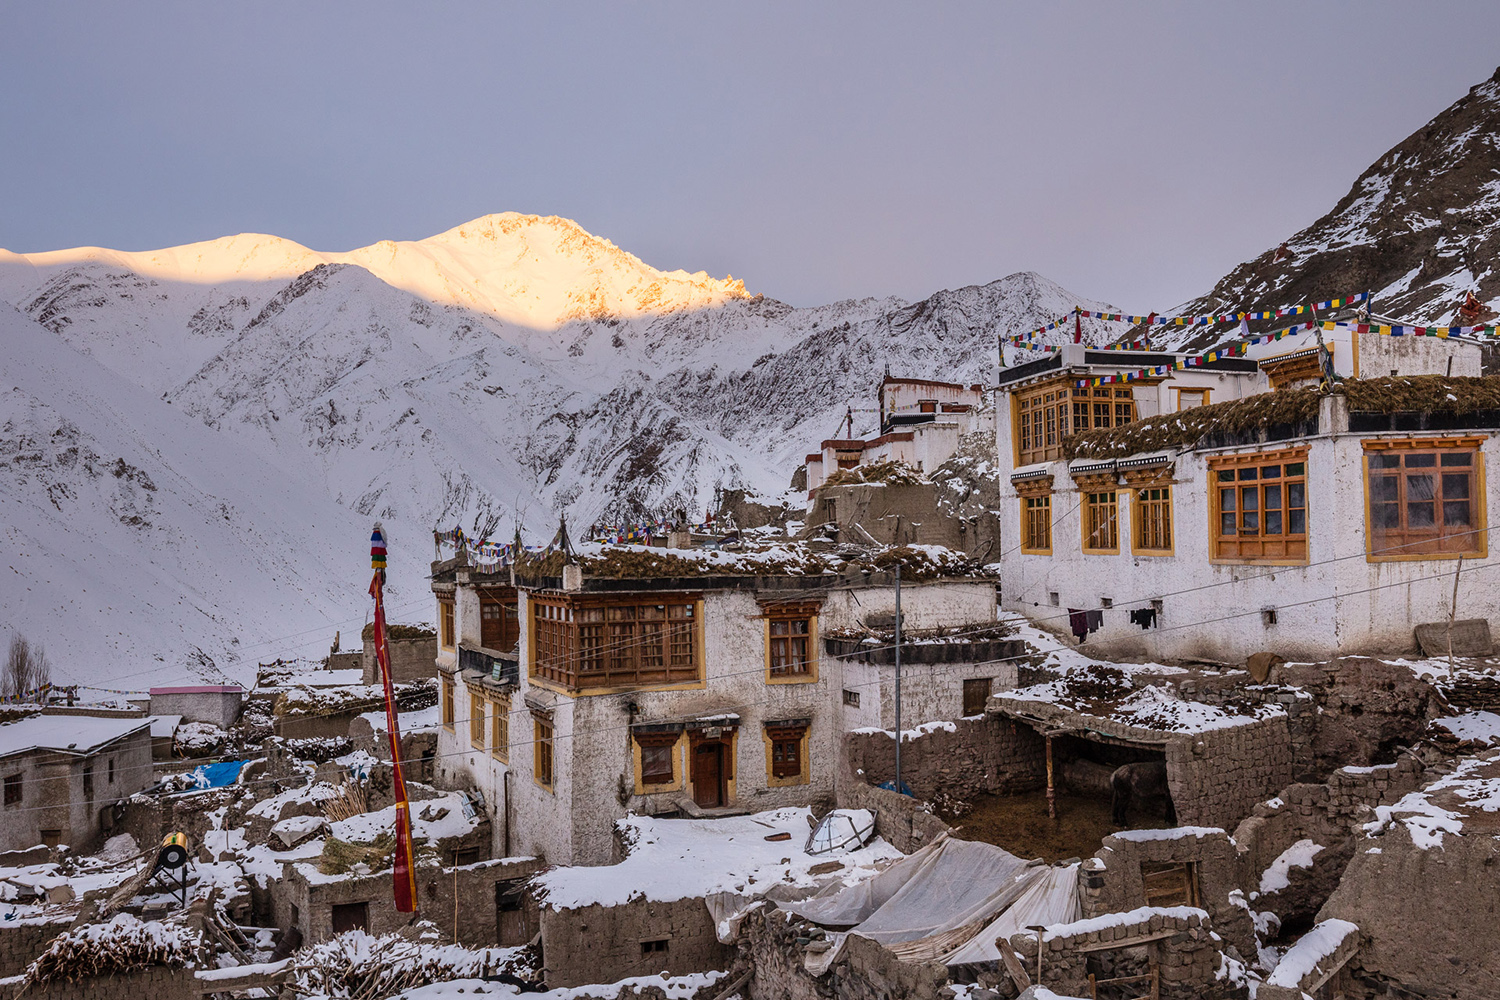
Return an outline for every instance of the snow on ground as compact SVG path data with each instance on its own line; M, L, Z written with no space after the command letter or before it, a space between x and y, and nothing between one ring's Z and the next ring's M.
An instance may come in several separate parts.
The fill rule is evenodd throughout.
M435 731L440 725L440 706L435 704L427 708L398 714L398 725L402 735L425 731ZM360 718L366 720L377 733L385 733L387 724L386 712L382 710L361 713Z
M1126 842L1145 842L1183 839L1187 837L1201 838L1205 836L1222 835L1226 833L1225 829L1193 826L1184 826L1164 829L1126 830L1117 831L1113 836Z
M662 975L634 977L607 984L555 989L547 991L525 993L526 1000L573 1000L583 997L613 1000L627 990L634 994L646 987L660 989L666 1000L685 1000L726 977L726 972L712 971L673 977ZM433 1000L478 994L496 996L520 996L518 988L508 984L477 979L461 979L417 988L398 994L396 1000Z
M904 855L879 837L857 851L811 856L802 849L812 828L808 808L787 808L745 816L716 819L659 819L634 815L619 822L630 851L623 862L609 867L554 867L538 877L537 884L545 905L558 909L594 904L619 905L636 898L665 902L723 892L753 895L778 882L810 887L819 884L807 869L830 860L842 861L846 867L838 875L847 886L877 874L876 862L896 861ZM789 840L767 840L777 833L790 833Z
M1446 729L1460 740L1493 743L1500 741L1500 714L1486 711L1472 711L1460 715L1433 720L1432 724Z
M1259 887L1259 894L1264 895L1279 892L1290 885L1290 869L1295 868L1310 868L1316 855L1322 851L1323 847L1308 839L1302 839L1290 846L1275 859L1262 875Z
M463 836L477 827L481 818L470 806L468 797L463 792L447 792L437 798L411 803L410 807L413 838L425 838L432 841ZM341 840L354 843L369 843L384 833L395 831L396 806L392 805L380 810L359 814L331 824L332 835Z
M1463 759L1453 772L1421 789L1407 794L1393 805L1375 807L1376 819L1364 825L1364 830L1371 836L1378 835L1399 822L1405 827L1415 845L1424 849L1441 848L1445 834L1464 835L1465 819L1477 818L1473 812L1461 812L1460 808L1488 813L1500 813L1500 756L1488 750L1487 757ZM1486 817L1485 828L1492 831L1500 817Z

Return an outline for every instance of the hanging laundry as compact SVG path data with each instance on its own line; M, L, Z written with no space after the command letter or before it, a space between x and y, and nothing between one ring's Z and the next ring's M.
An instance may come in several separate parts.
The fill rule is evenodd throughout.
M1089 633L1102 628L1102 610L1096 609L1087 612L1087 627Z
M1129 617L1131 623L1137 625L1146 631L1156 626L1156 617L1157 613L1154 608L1145 608L1129 611Z
M1070 630L1079 642L1083 641L1090 631L1089 622L1089 612L1069 608L1069 614Z

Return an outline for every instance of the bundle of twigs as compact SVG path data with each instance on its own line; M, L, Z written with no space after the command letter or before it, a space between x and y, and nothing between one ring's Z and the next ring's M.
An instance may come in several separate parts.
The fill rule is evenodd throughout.
M372 872L382 870L391 865L395 847L395 839L392 833L383 833L369 844L350 843L331 836L326 839L318 861L319 869L325 875L347 874L358 864L366 864Z
M490 950L472 951L456 945L439 945L430 941L415 941L396 933L375 938L361 931L351 931L304 950L294 959L285 984L298 993L342 1000L381 1000L424 985L484 975L491 959Z
M106 923L93 923L74 928L55 939L27 970L23 990L33 985L61 980L72 981L86 978L119 974L151 966L182 967L200 944L195 935L181 923L148 922L122 912Z
M363 784L352 781L346 781L337 796L324 801L323 810L325 817L331 822L337 822L368 811L367 795Z

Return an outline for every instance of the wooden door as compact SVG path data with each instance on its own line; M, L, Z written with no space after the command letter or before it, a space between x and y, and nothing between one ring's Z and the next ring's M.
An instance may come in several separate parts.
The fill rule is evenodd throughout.
M701 742L694 747L692 773L694 802L701 807L708 808L720 807L723 803L723 744L719 742Z
M497 944L502 947L514 947L528 944L534 935L530 925L524 879L500 880L495 883Z

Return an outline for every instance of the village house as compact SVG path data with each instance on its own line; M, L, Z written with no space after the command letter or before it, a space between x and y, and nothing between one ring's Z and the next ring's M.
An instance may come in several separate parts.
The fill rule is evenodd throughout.
M553 864L606 864L618 859L614 824L626 814L711 816L832 802L838 738L846 728L880 719L881 687L861 674L852 688L840 659L825 654L821 636L889 623L896 608L889 574L834 573L830 559L785 547L766 558L700 550L647 551L587 545L582 561L565 564L561 555L515 567L513 590L459 558L433 565L433 588L439 603L440 714L437 781L481 791L492 816L496 856L533 855ZM970 577L966 569L949 573L933 570L902 588L903 621L915 632L994 622L994 581ZM951 703L936 707L935 681L922 700L957 718L980 693L963 689L964 679L982 679L986 695L1007 677L996 665L970 664L941 681ZM488 606L513 600L521 626L513 653L499 649L507 637L486 636ZM796 568L775 558L799 551Z
M887 374L878 391L879 435L868 439L838 438L823 441L818 452L805 456L808 495L839 471L882 462L900 461L921 472L936 469L954 454L963 435L994 432L994 411L986 406L986 391L983 386L914 379L896 379Z
M1490 379L1425 377L1348 380L1325 392L1304 387L1073 436L1052 458L1008 471L1002 516L1019 527L1016 551L1001 568L1005 606L1113 656L1240 661L1261 649L1302 660L1412 649L1414 624L1494 616L1491 588L1469 585L1453 571L1485 565L1494 500L1485 486L1485 469L1500 450L1500 389Z
M0 808L0 851L22 850L42 843L48 846L67 844L79 851L94 847L106 825L108 808L153 784L151 719L138 717L37 716L0 726L0 785L4 789Z

